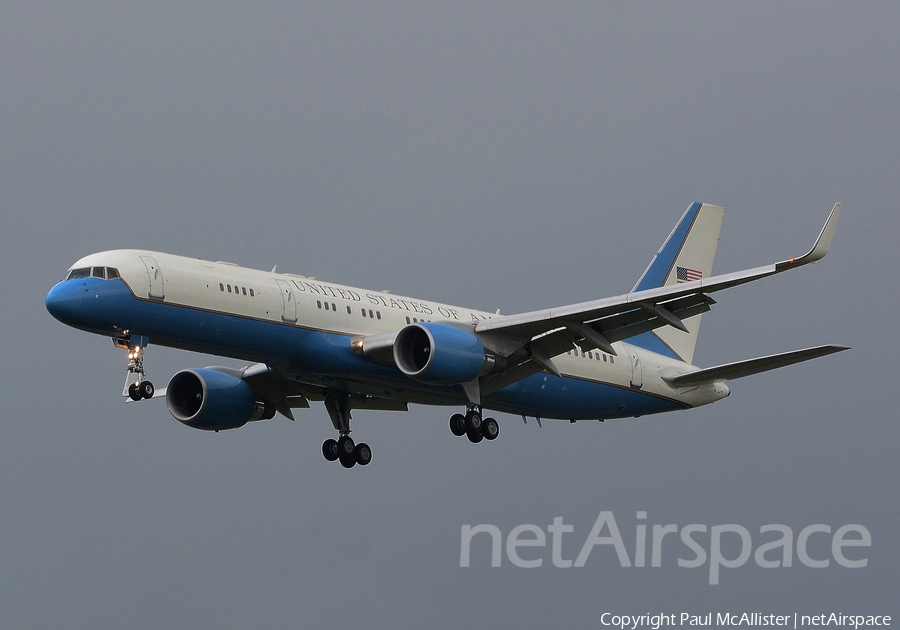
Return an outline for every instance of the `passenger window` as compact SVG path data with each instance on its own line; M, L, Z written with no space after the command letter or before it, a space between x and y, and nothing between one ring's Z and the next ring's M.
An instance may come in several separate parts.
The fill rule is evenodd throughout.
M322 308L322 304L321 301L317 301L317 308L321 309Z
M347 312L349 314L353 313L350 306L346 306Z
M242 293L245 297L247 294L247 289L244 287L242 287Z
M228 292L230 293L232 292L232 288L230 284L228 284L227 287Z
M361 309L362 315L364 317L368 316L365 309Z
M224 292L225 290L224 284L223 283L219 283L220 291Z
M337 311L336 306L333 302L331 305L332 306L332 310L335 312Z
M374 315L372 310L370 309L368 312L370 318L374 318Z
M376 312L377 319L381 320L381 315L380 311L378 312Z

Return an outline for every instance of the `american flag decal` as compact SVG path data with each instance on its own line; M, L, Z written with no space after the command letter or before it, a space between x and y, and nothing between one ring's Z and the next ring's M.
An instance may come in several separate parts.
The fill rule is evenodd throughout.
M702 279L702 272L692 269L678 266L676 269L677 283L694 281Z

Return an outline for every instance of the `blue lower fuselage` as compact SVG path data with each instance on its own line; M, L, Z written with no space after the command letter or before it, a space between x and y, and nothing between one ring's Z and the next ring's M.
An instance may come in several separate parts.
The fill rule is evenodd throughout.
M46 303L48 311L62 322L85 331L114 338L137 335L147 338L154 344L267 364L304 383L325 387L340 385L365 393L421 404L464 405L467 400L463 387L428 385L411 380L393 366L381 364L354 352L351 347L351 335L309 328L299 324L263 320L137 297L122 279L82 278L62 281L47 294ZM620 385L582 378L536 373L487 395L482 399L483 407L517 415L575 420L629 417L688 408L685 403Z

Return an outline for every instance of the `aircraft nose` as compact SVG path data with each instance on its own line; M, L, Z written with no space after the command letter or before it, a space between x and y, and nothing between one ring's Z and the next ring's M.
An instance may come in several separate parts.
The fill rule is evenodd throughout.
M53 317L64 323L70 323L77 320L81 309L82 298L86 294L86 290L81 282L64 281L59 283L50 290L45 299L45 304L48 311Z

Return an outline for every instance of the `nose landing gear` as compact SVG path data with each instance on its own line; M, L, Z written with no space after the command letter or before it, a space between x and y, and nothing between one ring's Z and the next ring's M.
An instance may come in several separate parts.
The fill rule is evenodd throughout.
M146 377L143 361L146 338L138 336L136 340L129 338L113 340L116 346L126 350L128 361L125 388L124 394L128 396L133 402L152 398L156 391L154 385Z

